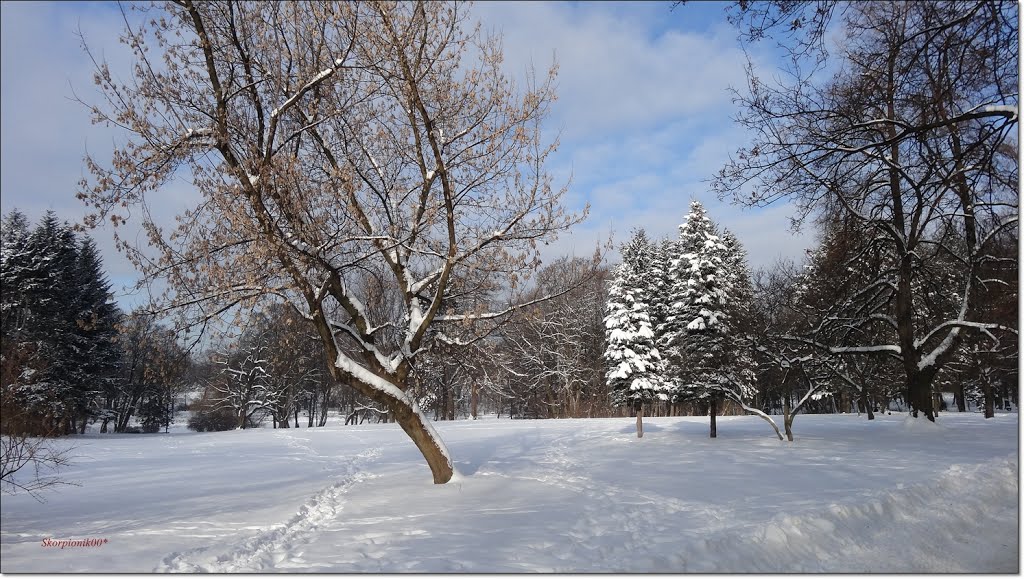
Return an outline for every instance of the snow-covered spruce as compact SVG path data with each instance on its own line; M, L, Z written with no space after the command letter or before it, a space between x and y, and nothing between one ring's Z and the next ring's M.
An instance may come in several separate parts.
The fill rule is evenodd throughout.
M614 278L609 289L608 310L605 320L607 346L604 357L607 364L607 379L612 391L613 402L617 405L629 405L635 409L637 417L637 437L643 437L642 421L643 404L656 400L668 400L668 387L664 380L664 364L655 343L655 337L651 322L650 307L652 282L651 267L654 253L643 229L634 232L633 238L622 249L622 262L615 272Z
M727 398L745 410L766 419L780 438L781 434L773 420L761 411L746 404L754 395L753 344L743 332L746 327L753 293L744 250L735 235L727 231L721 234L700 203L694 200L683 224L676 247L678 254L668 265L667 283L673 297L666 309L665 320L659 327L658 345L666 355L670 375L677 385L671 390L674 401L697 401L708 406L711 438L716 437L718 404Z

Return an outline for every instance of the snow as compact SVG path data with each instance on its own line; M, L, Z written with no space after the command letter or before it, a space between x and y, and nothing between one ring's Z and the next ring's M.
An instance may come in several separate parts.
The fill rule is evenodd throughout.
M1011 113L1015 118L1018 113L1018 107L1011 105L989 105L984 108L984 112L1006 112Z
M1 545L3 572L297 571L314 572L863 572L1018 572L1018 417L1007 413L985 421L978 413L941 413L936 424L892 414L870 422L857 415L807 415L796 418L794 443L780 442L759 417L719 417L719 439L707 438L707 417L645 418L645 438L636 439L633 418L530 421L483 420L434 423L453 451L457 473L448 485L435 485L418 452L396 424L341 426L338 417L321 429L262 429L200 434L179 430L157 435L87 435L59 441L76 445L77 463L66 476L83 484L48 494L43 505L24 495L3 496ZM108 539L102 546L57 548L41 546L46 541Z

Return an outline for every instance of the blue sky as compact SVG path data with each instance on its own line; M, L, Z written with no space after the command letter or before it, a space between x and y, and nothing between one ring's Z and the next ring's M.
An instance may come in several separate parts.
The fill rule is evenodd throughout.
M743 85L743 56L721 2L693 2L670 11L671 2L483 2L472 7L485 28L504 34L506 71L520 78L531 62L541 72L556 58L559 65L558 96L546 129L561 136L561 146L550 167L558 179L572 178L568 201L574 208L590 202L590 219L548 248L548 255L590 255L596 243L611 233L618 244L636 227L644 227L652 238L675 234L692 197L704 202L715 220L734 231L746 247L752 267L768 266L780 256L799 258L812 241L810 232L796 237L789 230L790 209L783 205L754 212L717 201L705 182L744 139L744 133L730 119L735 112L727 87ZM110 3L5 3L0 4L2 55L0 93L0 204L4 213L16 207L35 219L50 208L66 219L76 220L86 211L74 195L83 171L81 159L85 149L105 154L115 136L109 129L91 125L86 109L71 99L73 91L88 101L95 97L90 63L80 46L79 28L94 51L108 58L115 69L128 63L124 48L117 40L122 24L119 9ZM92 232L104 253L106 266L116 290L135 279L134 269L114 251L110 231ZM163 209L170 214L188 198L187 183L178 183L166 192Z

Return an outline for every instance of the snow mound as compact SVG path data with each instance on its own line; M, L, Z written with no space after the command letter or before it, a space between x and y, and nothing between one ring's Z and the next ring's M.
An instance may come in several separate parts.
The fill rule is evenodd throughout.
M911 569L934 569L936 552L943 552L945 561L960 561L960 567L944 567L943 572L968 572L980 557L979 551L997 551L992 557L1010 568L1017 567L1016 511L1006 508L1006 499L1018 495L1018 465L1016 455L980 465L952 465L934 482L905 486L842 503L833 503L824 509L793 514L779 513L767 523L738 531L732 529L690 544L686 552L667 561L670 567L688 572L770 573L817 572L892 572L894 560ZM998 546L982 538L967 539L979 528L1005 529ZM924 538L913 549L906 542L906 537ZM880 553L879 545L891 552Z
M904 420L902 426L904 430L911 432L934 432L944 430L944 429L937 421L933 422L922 416L915 418L909 415Z

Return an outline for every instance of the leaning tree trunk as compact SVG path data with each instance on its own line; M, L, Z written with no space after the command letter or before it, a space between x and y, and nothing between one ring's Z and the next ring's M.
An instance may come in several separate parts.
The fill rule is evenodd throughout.
M869 421L875 419L873 411L872 406L869 402L867 391L867 387L865 386L861 388L860 395L860 405L865 409Z
M792 431L793 416L790 397L788 391L784 397L783 395L783 407L784 429L786 437L789 442L793 442L794 439Z
M433 428L427 421L426 417L416 408L403 401L389 398L389 406L392 415L406 434L411 438L426 460L431 470L434 484L444 484L450 480L454 472L450 458L434 432Z

